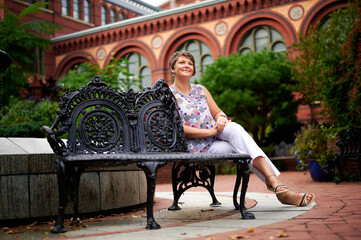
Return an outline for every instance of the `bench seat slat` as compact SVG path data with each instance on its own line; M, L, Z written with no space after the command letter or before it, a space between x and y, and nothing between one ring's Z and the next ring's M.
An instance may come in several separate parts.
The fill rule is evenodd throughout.
M249 160L249 156L244 154L232 153L221 154L195 153L122 153L118 154L82 154L70 156L63 157L64 161L70 161L68 162L77 161L102 161L106 160L121 161L128 161L132 162L141 161L163 161L167 162L172 161L184 161L197 162L217 160L223 161L232 160L242 160L246 161Z

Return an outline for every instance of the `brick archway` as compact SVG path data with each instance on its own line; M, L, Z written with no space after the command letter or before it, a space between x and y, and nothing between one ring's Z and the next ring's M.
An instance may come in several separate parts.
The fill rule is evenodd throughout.
M318 23L325 17L333 11L337 9L346 8L347 8L347 0L333 0L329 1L322 1L316 4L309 10L307 14L304 18L301 24L301 26L299 32L305 34L306 34L311 25L312 26L315 27L317 23Z
M293 42L298 42L298 37L296 31L293 26L289 23L287 19L278 14L271 12L259 12L257 13L251 14L243 18L237 23L234 26L229 33L228 41L226 41L224 49L224 55L227 56L237 52L238 45L241 40L247 32L256 27L266 25L272 27L280 32L284 38L287 47L291 46Z
M181 31L179 31L169 38L165 44L162 52L160 56L160 62L164 68L160 69L165 79L169 84L171 80L171 76L169 72L168 65L168 61L170 57L177 49L181 44L187 41L193 40L197 40L202 42L207 45L210 49L212 53L213 58L216 59L221 53L221 48L219 43L212 33L211 33L205 29L197 27L187 28L187 34Z
M150 69L154 69L159 66L158 65L155 57L152 50L147 45L142 42L138 41L134 41L130 42L124 42L116 46L111 50L104 63L104 67L105 66L110 62L112 57L119 58L127 54L127 53L136 52L142 55L148 60L149 66ZM156 80L152 73L151 77L153 84Z
M58 79L66 74L70 69L72 67L76 64L78 64L86 62L90 62L96 64L98 63L94 57L87 53L82 52L78 53L80 52L76 53L75 53L67 55L58 65L57 70L55 74L56 79Z

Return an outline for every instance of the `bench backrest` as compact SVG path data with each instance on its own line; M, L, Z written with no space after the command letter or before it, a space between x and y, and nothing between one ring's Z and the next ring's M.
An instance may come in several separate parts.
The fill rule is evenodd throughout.
M136 93L132 89L128 92L117 92L111 88L96 75L85 87L77 91L65 93L60 100L58 114L51 128L54 132L56 137L58 137L68 133L68 139L65 152L63 154L73 155L87 153L101 154L105 153L156 152L187 152L187 146L181 120L178 113L176 101L168 86L164 80L160 79L150 88L146 88L141 92Z
M336 143L336 144L340 149L340 154L338 155L361 155L361 129L359 128L353 128L348 130L346 136L343 138L339 139Z

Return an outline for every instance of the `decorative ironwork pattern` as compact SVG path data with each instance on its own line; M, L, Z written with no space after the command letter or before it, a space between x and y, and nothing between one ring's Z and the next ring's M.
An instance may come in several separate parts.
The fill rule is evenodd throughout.
M87 147L95 151L105 151L109 150L115 146L119 137L119 133L122 131L116 118L108 112L104 110L93 110L86 113L81 120L79 126L80 132L80 136Z
M148 135L156 145L162 146L165 147L170 147L175 143L176 139L175 136L176 138L175 128L172 121L167 116L164 112L160 111L153 111L152 113L147 116L146 125Z

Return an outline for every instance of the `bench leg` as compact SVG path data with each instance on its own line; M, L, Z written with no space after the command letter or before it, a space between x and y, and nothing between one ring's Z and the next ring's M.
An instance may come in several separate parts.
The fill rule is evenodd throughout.
M214 193L215 168L215 166L213 165L200 166L195 164L190 165L185 163L174 163L172 170L172 182L173 194L174 198L172 206L167 209L171 211L182 209L178 205L178 201L182 194L187 190L192 187L196 187L200 186L206 188L210 194L212 198L212 202L209 206L217 206L222 205L217 199ZM199 177L197 174L198 171Z
M210 194L212 198L212 204L211 202L210 206L220 206L221 204L217 199L214 192L215 173L215 165L207 165L207 166L210 171L209 180L210 178L210 185L206 187Z
M339 179L336 180L335 183L338 184L343 180L343 171L344 165L346 160L342 158L336 158L336 166L339 172L339 177L340 175Z
M167 164L164 162L158 162L150 161L148 162L139 162L138 161L137 166L141 168L145 173L147 181L147 224L146 228L149 229L159 229L160 225L154 220L153 209L154 203L154 199L156 180L157 169Z
M79 187L81 174L85 171L86 167L78 167L77 169L71 168L70 167L71 170L69 178L70 187L71 191L71 195L73 203L73 220L71 224L73 226L81 226L81 221L80 221L78 208L79 204Z
M235 161L237 164L237 175L233 196L233 202L236 209L236 210L240 210L243 219L255 219L255 216L251 213L247 211L246 212L245 203L245 198L249 180L250 174L248 164L243 161L239 160L240 161ZM237 196L241 180L243 177L240 199L240 203L237 202Z
M87 167L79 167L77 170L72 167L68 166L60 160L56 165L57 173L58 186L59 202L58 214L56 222L53 229L51 229L51 233L63 233L67 231L64 227L65 209L68 202L69 196L73 202L73 221L71 224L76 226L80 226L81 224L79 217L78 208L78 192L81 175Z
M63 161L59 160L56 165L57 175L58 186L59 202L58 214L57 219L54 226L51 230L52 233L63 233L67 231L64 227L64 222L65 208L67 204L68 194L68 190L66 186L66 167Z

